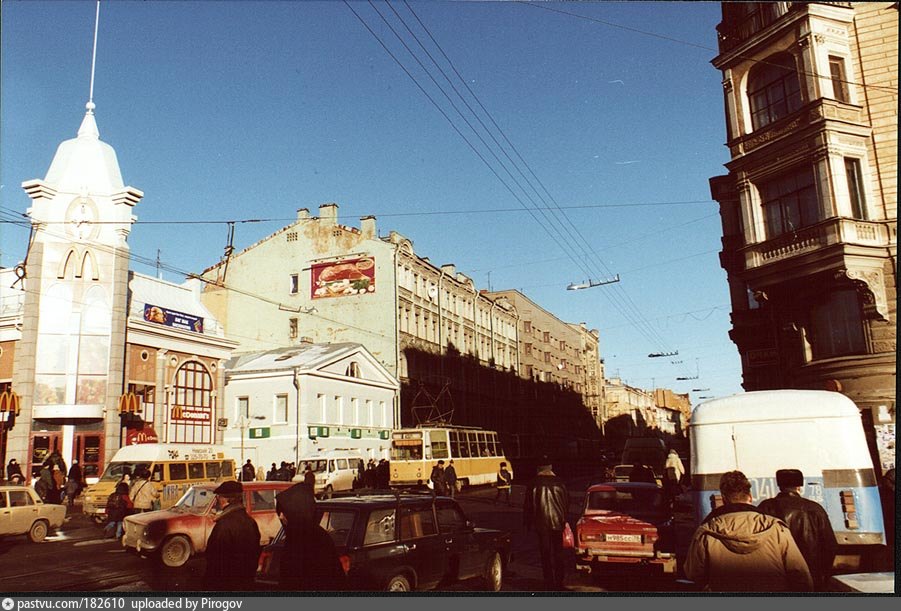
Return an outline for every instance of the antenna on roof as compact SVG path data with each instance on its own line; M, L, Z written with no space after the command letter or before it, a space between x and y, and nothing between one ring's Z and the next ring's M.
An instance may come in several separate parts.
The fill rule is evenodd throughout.
M96 60L97 41L99 24L100 0L97 0L96 6L95 23L93 43L92 58L90 83L89 100L86 106L88 111L92 111L95 107L93 100L94 81Z

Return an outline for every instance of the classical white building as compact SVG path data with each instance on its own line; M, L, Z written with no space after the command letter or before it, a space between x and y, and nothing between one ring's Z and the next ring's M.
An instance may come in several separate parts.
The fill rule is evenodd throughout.
M34 474L49 453L59 451L67 464L78 458L88 478L97 477L121 445L157 439L174 443L211 444L221 440L217 398L224 381L221 366L236 344L224 338L222 328L200 302L197 282L180 286L130 271L128 237L136 217L131 214L144 193L124 183L114 149L101 141L91 102L75 138L62 142L44 179L27 180L21 185L33 202L27 212L34 233L25 260L13 270L0 270L0 393L16 397L20 410L12 427L0 426L0 462L14 458Z
M303 343L299 345L241 355L232 359L226 365L225 412L228 422L223 441L243 463L249 458L258 467L283 461L299 463L301 458L320 451L339 449L359 449L364 459L388 458L390 431L395 426L393 404L399 389L398 381L362 345L353 343L319 344Z

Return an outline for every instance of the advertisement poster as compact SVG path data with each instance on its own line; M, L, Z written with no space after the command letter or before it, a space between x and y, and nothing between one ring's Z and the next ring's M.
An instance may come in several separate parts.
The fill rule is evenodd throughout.
M331 263L318 264L311 267L311 299L361 295L375 292L375 263L373 257L366 257L357 259Z
M149 322L165 325L170 327L192 331L199 333L203 333L203 318L180 312L171 310L150 304L145 304L144 309L144 319Z

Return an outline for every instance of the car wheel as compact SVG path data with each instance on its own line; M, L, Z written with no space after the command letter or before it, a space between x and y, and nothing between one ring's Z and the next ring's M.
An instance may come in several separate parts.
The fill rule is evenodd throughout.
M187 562L191 555L191 547L190 543L186 537L179 535L171 538L165 541L160 550L160 560L162 564L168 567L178 567L182 566Z
M396 575L389 580L386 586L385 590L389 592L408 592L412 590L410 583L406 576L402 575Z
M32 526L28 533L28 538L33 542L37 543L43 541L48 534L49 526L47 522L43 520L37 520Z
M488 559L483 576L487 591L496 592L501 590L503 583L503 565L501 557L499 553L495 552Z

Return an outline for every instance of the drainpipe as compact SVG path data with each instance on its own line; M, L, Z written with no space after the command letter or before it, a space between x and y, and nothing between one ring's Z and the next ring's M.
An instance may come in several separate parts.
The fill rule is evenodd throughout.
M296 434L295 453L295 465L300 465L300 402L300 388L298 368L294 366L293 371L293 377L292 382L296 392L296 415L295 430Z
M394 374L395 378L398 383L397 391L394 395L393 407L394 415L392 429L401 427L401 407L400 402L401 398L400 377L400 341L399 320L401 315L398 309L399 296L397 260L398 261L399 244L391 243L394 249L392 255L392 260L394 279L394 322L395 326L394 335L395 361L395 369Z

